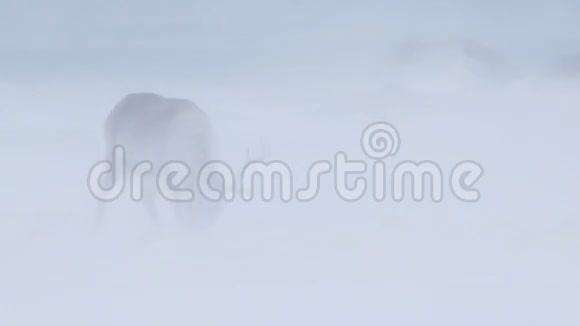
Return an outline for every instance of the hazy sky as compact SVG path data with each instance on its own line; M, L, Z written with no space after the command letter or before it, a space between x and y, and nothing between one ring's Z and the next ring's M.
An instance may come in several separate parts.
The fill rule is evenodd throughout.
M82 1L59 0L48 2L12 0L2 0L0 4L0 53L4 79L34 79L64 75L121 74L140 73L158 75L168 74L180 78L176 72L186 70L199 74L231 73L237 69L267 69L281 64L314 65L351 55L363 60L371 58L378 62L394 48L410 40L442 42L466 39L480 43L511 58L533 62L554 59L580 51L580 22L577 18L580 2L567 0L552 1L416 1L304 1L300 0L243 2L239 1Z

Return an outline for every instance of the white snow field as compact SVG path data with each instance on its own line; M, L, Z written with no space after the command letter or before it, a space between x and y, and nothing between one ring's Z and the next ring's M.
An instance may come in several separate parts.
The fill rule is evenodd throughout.
M6 70L0 81L0 325L547 325L579 325L580 292L580 156L578 152L580 109L580 71L573 58L580 50L573 2L560 1L559 9L520 2L490 2L487 6L448 2L446 8L418 3L399 5L374 2L253 2L249 7L221 2L200 4L193 9L178 0L172 8L147 2L126 2L136 8L132 19L126 18L132 7L109 11L97 6L82 10L65 1L56 2L68 11L46 8L45 16L26 16L30 25L13 36L3 29ZM357 202L344 202L334 193L332 175L322 175L320 195L310 202L255 201L227 203L211 227L181 229L163 203L160 227L152 227L142 206L125 198L109 204L103 229L95 229L97 203L86 186L89 168L104 157L103 121L116 102L131 92L154 92L165 96L191 99L208 114L219 135L221 158L240 169L247 160L246 151L269 147L269 159L282 160L292 167L296 188L305 186L308 165L318 160L332 160L335 153L344 150L350 159L371 161L359 148L362 130L373 121L389 121L400 131L400 152L386 160L388 172L401 160L437 161L446 177L461 160L476 160L486 171L477 184L482 200L472 203L456 200L446 182L443 202L375 201L370 193ZM28 11L20 3L7 1L4 28ZM47 23L59 17L61 26ZM46 28L46 38L35 36ZM507 11L517 9L518 19Z

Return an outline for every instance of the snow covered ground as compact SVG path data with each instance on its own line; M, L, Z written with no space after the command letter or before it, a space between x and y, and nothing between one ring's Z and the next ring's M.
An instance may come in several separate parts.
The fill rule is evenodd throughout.
M20 76L13 67L0 82L0 204L0 325L317 325L324 324L347 325L577 325L580 320L576 307L580 299L580 204L580 156L576 150L579 137L580 78L569 65L564 71L551 53L525 55L526 40L508 47L509 33L491 50L477 42L431 35L408 41L391 30L380 47L367 31L376 26L356 23L380 20L380 15L356 9L351 19L334 33L330 27L319 28L315 34L277 39L268 34L262 47L241 44L242 56L230 59L226 50L208 41L202 45L223 56L200 64L195 57L185 60L192 65L179 69L166 62L154 67L155 58L137 57L135 66L121 67L112 55L91 69L82 68L96 58L79 55L79 62L62 71L45 65L37 77L33 66ZM352 159L366 159L359 145L362 129L373 121L387 121L396 126L402 138L400 153L386 161L389 169L402 160L432 160L438 162L446 175L459 160L476 160L486 169L478 185L483 198L475 204L456 200L446 186L443 202L374 202L370 195L355 203L341 201L332 189L332 178L322 178L322 192L313 202L234 202L226 205L218 221L208 230L179 230L165 215L166 228L152 233L141 205L133 203L112 203L105 230L94 232L96 205L87 188L87 172L103 155L102 122L115 103L127 93L146 91L191 99L209 114L219 133L223 158L241 168L246 149L268 144L271 159L280 159L292 166L297 185L305 186L307 165L342 150ZM344 35L350 28L361 32L345 35L356 47L336 41L316 48L317 41ZM344 7L337 19L351 17ZM219 34L218 42L236 38ZM281 29L285 22L266 21ZM549 32L537 35L555 41ZM119 56L130 62L131 52ZM248 29L250 33L263 33L262 29Z

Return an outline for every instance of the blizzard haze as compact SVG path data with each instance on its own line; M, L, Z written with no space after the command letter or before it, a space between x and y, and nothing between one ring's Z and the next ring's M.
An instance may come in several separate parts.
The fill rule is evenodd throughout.
M580 2L564 0L548 2L520 1L261 1L43 1L0 0L0 223L0 325L507 325L579 325L580 261L580 158L577 149L580 97ZM322 176L320 196L309 203L253 200L228 203L210 228L182 229L165 213L159 228L152 228L142 206L125 198L109 204L105 228L95 229L97 202L86 187L89 168L105 156L103 122L113 107L125 94L145 91L194 101L209 116L218 136L220 157L241 169L248 156L268 148L268 158L282 160L292 167L297 187L304 187L309 163L330 159L341 150L351 159L371 161L360 149L361 132L373 121L388 121L398 129L402 141L397 155L386 159L387 171L403 160L438 162L446 177L460 160L476 160L486 171L477 184L482 199L475 203L459 202L445 183L443 202L374 201L370 194L355 202L341 201L334 191L331 177Z

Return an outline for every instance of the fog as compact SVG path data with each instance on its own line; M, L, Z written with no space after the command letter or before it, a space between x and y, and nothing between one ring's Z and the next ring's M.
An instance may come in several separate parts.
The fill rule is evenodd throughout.
M575 0L540 3L521 1L459 2L391 1L192 1L52 2L0 0L0 181L0 261L0 325L322 325L491 325L578 325L580 228L578 130L580 99L580 31ZM105 156L103 120L122 97L135 91L193 100L210 118L218 136L220 157L239 170L248 160L247 154L268 150L267 160L281 160L291 166L297 188L306 186L308 166L318 160L333 160L335 153L343 150L350 159L373 161L360 149L361 133L370 122L386 121L396 126L401 138L399 153L385 160L388 171L404 160L437 162L446 177L460 160L476 160L486 171L476 185L482 199L473 203L457 200L445 182L442 202L385 199L377 203L370 193L354 203L344 201L334 192L332 175L322 175L320 194L309 203L237 199L224 205L222 213L208 229L180 228L169 212L161 215L161 225L153 228L141 203L131 202L127 196L108 204L104 228L96 229L97 205L86 184L90 167ZM168 212L169 203L159 204Z

